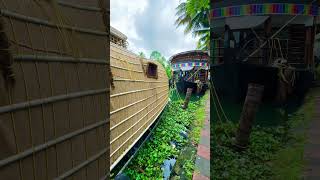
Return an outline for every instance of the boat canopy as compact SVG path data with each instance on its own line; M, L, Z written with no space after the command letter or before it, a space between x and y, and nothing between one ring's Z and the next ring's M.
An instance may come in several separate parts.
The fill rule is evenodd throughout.
M252 4L232 5L224 7L217 7L211 10L210 15L210 24L216 34L223 34L225 25L229 26L231 30L235 30L255 28L255 27L262 26L265 21L271 16L271 21L272 27L281 27L283 23L288 21L295 16L298 15L290 24L303 24L306 26L312 26L314 21L314 17L319 16L319 8L317 4L309 4L297 3L291 2L293 3L256 3Z
M176 63L172 65L173 72L174 71L181 71L179 70L185 71L189 71L195 68L196 69L203 68L201 69L208 70L209 68L208 64L207 62L193 61L194 62L190 61L191 62Z
M218 34L222 34L224 31L225 25L228 25L231 30L235 30L248 29L255 28L260 26L262 27L265 21L270 17L271 17L271 22L273 27L280 27L284 24L282 23L288 21L294 16L292 15L270 15L266 16L242 16L236 17L222 18L214 20L211 25L214 30L214 32ZM310 16L298 16L289 24L303 24L306 26L311 26L313 25L314 17Z

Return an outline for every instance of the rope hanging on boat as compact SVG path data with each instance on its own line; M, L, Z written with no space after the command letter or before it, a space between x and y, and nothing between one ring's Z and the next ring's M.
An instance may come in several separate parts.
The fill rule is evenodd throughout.
M281 45L280 40L279 38L273 38L275 39L270 39L271 41L271 49L270 54L269 61L271 64L272 56L273 47L274 48L276 52L277 52L277 50L276 43L278 43L280 53L281 57L278 56L278 53L277 53L276 54L277 57L276 58L272 64L273 66L278 68L279 70L278 76L280 77L282 81L283 81L289 85L291 85L293 88L294 85L296 73L295 72L295 68L291 66L288 64L286 63L288 62L287 59L284 58ZM291 70L293 71L292 76L290 80L287 79L285 73L283 73L287 70Z
M174 82L175 86L175 88L174 88L178 97L180 102L183 102L183 100L180 95L176 87L177 87L176 82Z
M221 104L217 93L214 85L213 81L210 81L210 87L211 85L210 90L211 94L212 94L216 97L218 105L219 105L221 112L222 110L223 117L224 117L226 121L230 121L228 117L227 117L223 108ZM213 89L213 94L212 92ZM214 99L213 100L214 102Z
M223 115L225 118L226 122L230 122L230 121L225 114L224 109L223 109L219 100L219 98L216 92L213 81L210 81L209 86L210 84L210 94L213 94L217 100L218 103L220 108L220 111L222 111ZM215 109L217 113L218 118L220 123L222 123L222 118L220 114L216 103L214 97L210 95L210 99L211 97L214 104ZM229 137L228 133L225 128L222 128L224 133L227 137L229 139L230 139L230 135ZM214 93L211 92L214 91Z

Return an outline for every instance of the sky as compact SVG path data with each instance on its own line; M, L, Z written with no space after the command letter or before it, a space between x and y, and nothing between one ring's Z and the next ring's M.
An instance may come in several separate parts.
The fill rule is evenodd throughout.
M148 58L153 50L159 51L167 60L173 55L180 52L196 49L197 42L197 38L194 38L191 33L186 35L184 32L184 27L177 28L174 23L176 18L175 14L176 12L175 8L178 6L181 0L111 0L110 3L111 7L110 18L110 24L128 37L129 50L137 54L142 51Z

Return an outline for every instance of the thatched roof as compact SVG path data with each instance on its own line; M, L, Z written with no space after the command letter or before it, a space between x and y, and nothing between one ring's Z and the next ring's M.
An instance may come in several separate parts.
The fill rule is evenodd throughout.
M114 28L111 26L110 27L110 31L111 35L117 36L119 38L125 41L127 40L127 36L122 33L118 30Z

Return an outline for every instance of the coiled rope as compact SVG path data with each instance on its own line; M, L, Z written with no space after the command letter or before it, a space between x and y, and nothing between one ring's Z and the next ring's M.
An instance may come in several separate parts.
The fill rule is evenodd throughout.
M274 38L272 39L271 40L271 47L269 59L269 63L271 64L273 53L273 49L275 49L276 54L276 58L274 62L272 64L273 66L278 68L279 70L278 76L280 77L282 81L283 81L289 85L294 86L294 84L296 76L295 68L287 64L288 60L284 58L281 45L280 40L279 38ZM287 79L284 73L285 70L292 70L293 72L292 76L290 80ZM278 44L281 57L278 56L277 46L276 43Z

